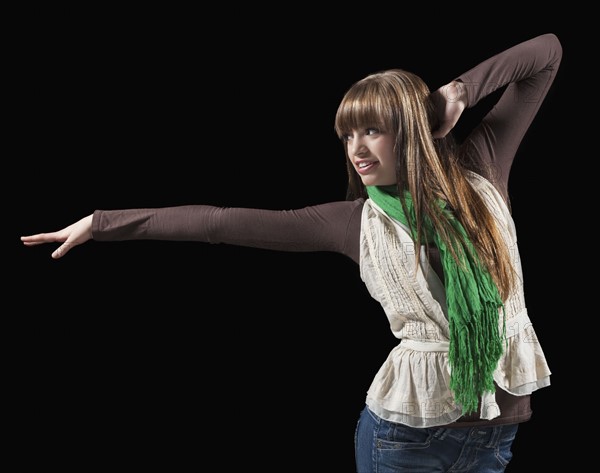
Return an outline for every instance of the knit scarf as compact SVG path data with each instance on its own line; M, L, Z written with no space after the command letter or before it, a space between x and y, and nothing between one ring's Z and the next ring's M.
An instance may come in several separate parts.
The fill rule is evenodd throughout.
M447 302L450 338L449 347L449 361L451 370L450 387L454 394L455 400L462 408L463 414L476 411L480 397L485 391L494 392L493 374L503 350L503 345L499 327L499 308L505 309L497 287L491 276L477 256L474 247L462 225L446 207L445 202L439 202L442 213L460 237L451 243L463 264L457 264L450 249L435 230L430 220L426 217L422 223L424 234L423 239L428 243L434 243L439 250L444 272L445 290ZM386 214L412 229L412 238L416 240L416 219L411 193L405 192L404 198L408 215L403 210L396 186L367 186L367 194Z

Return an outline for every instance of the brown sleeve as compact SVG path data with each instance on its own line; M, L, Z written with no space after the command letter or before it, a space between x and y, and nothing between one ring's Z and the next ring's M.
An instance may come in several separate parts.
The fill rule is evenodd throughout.
M507 86L493 108L474 129L465 141L469 153L474 152L480 162L491 165L494 172L493 181L505 198L507 194L509 174L516 152L523 138L539 109L555 77L562 58L562 47L557 37L553 34L544 34L516 45L486 60L457 78L466 85L468 108L475 106L481 99L502 87Z
M203 205L194 205L160 208L113 210L96 210L93 215L92 228L93 239L99 241L144 240L194 241L210 243L220 243L284 251L327 251L341 253L358 263L360 224L363 199L353 201L342 201L323 204L295 210L271 210L240 208L226 208Z

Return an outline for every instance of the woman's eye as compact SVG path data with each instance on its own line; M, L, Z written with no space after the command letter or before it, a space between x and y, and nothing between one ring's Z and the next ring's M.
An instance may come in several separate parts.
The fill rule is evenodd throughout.
M348 142L351 138L351 135L349 134L344 134L342 137L342 138L344 142Z
M367 128L366 130L366 134L369 135L375 134L379 133L379 129L375 128Z

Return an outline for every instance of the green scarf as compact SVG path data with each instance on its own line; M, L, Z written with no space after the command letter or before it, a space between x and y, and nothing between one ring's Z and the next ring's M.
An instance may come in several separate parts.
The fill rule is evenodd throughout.
M444 215L459 235L464 239L464 243L458 240L452 243L462 262L463 266L456 264L450 250L433 228L431 221L427 217L422 224L427 244L433 242L439 249L444 272L445 288L447 303L450 335L449 352L449 361L451 369L450 388L453 392L457 403L462 406L463 413L469 413L477 410L479 398L486 391L494 393L493 374L503 350L502 337L499 328L499 309L504 307L498 289L489 273L477 257L473 246L463 226L446 207L444 202L439 203ZM386 214L411 228L413 232L412 238L416 240L416 219L411 194L405 191L405 202L409 216L404 214L396 186L367 186L368 195Z

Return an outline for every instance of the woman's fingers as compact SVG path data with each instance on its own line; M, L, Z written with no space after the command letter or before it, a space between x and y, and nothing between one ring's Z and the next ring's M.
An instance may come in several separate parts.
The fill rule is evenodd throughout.
M92 239L92 223L93 215L91 214L68 226L56 232L42 233L25 236L21 236L21 241L27 246L33 246L45 243L58 242L63 243L52 254L52 258L57 259L63 256L74 247Z
M67 253L74 245L69 242L65 242L65 243L55 250L51 255L53 259L57 259L67 254Z
M33 246L46 243L55 242L65 241L65 237L61 238L57 232L53 232L51 233L43 233L26 236L21 236L21 241L27 246Z

